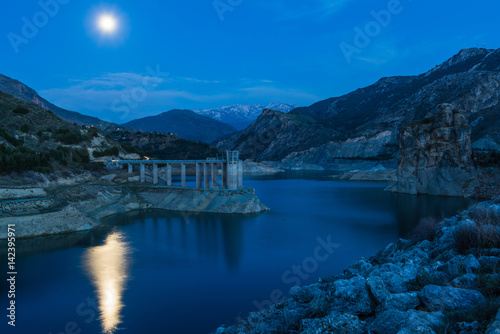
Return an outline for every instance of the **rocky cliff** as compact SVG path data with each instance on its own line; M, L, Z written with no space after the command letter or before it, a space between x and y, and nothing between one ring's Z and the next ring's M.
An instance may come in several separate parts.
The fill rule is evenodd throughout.
M218 147L222 149L232 149L240 151L243 158L248 159L279 161L283 159L291 152L304 150L310 147L316 147L324 143L324 139L332 137L335 132L335 130L324 127L313 118L307 115L289 114L269 109L265 109L255 122L244 130L237 133L225 140L219 143Z
M443 104L438 107L437 113L431 113L421 120L412 122L401 130L400 139L400 155L398 164L397 181L393 188L397 192L413 194L425 194L451 196L464 196L469 185L474 177L475 168L472 160L471 129L467 122L465 115L449 104Z

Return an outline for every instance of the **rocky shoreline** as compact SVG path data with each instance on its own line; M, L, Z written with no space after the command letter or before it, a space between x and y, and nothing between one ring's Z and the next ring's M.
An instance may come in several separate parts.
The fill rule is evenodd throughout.
M249 159L243 161L243 171L245 175L271 175L279 173L284 172L284 170L279 168L276 168L268 164L261 162L256 162Z
M288 298L266 309L252 313L232 326L223 326L215 330L215 334L292 333L368 333L377 334L448 333L464 334L483 333L491 334L500 332L500 199L481 203L456 216L439 222L431 220L423 221L409 240L401 239L369 259L363 258L339 275L320 279L313 285L301 287L297 286L291 289Z
M355 170L344 173L337 175L333 175L329 177L335 180L350 181L359 181L382 182L395 183L397 180L396 169L387 169L382 167L378 167L370 170Z
M103 218L116 214L122 214L136 210L155 209L196 213L243 214L251 214L264 212L270 209L261 203L252 188L245 188L236 190L218 189L191 189L185 188L148 186L140 184L130 183L119 184L113 181L111 177L104 177L99 180L93 180L86 183L76 183L68 185L50 185L46 187L16 188L0 188L0 239L7 239L7 225L16 224L16 238L25 238L89 230L100 225Z

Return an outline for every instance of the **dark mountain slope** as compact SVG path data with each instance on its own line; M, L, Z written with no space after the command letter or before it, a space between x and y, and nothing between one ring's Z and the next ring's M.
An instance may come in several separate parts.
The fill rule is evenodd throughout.
M0 91L1 91L25 101L30 102L53 112L61 118L71 123L77 123L78 125L97 126L105 128L109 127L113 128L117 125L115 124L103 121L95 117L87 116L73 111L69 111L54 105L43 98L34 90L19 81L0 74Z
M475 149L492 148L500 148L500 141L498 125L500 106L500 50L466 49L426 73L416 76L382 78L376 83L343 96L324 100L305 108L298 108L291 111L289 115L305 115L314 120L308 130L284 141L278 132L266 147L255 146L255 155L257 159L278 161L283 168L300 168L305 165L315 164L327 169L356 168L359 164L373 166L382 163L394 163L397 159L399 131L403 125L414 119L418 119L435 110L436 106L442 103L450 103L463 110L473 125L472 135ZM276 131L260 118L252 126L252 132L243 137L240 132L218 144L223 149L250 147L255 142L259 142L258 134ZM266 151L267 147L279 147L281 154L272 156ZM315 140L311 140L310 136L316 136ZM288 156L282 159L283 154Z
M234 133L236 129L227 124L206 116L200 115L190 110L173 110L154 116L133 120L123 125L130 128L137 128L143 131L165 133L173 133L184 139L199 141L210 143L221 137Z
M307 115L289 114L268 109L265 109L256 121L248 127L232 136L223 143L225 145L241 152L243 158L248 158L262 160L279 160L284 158L292 151L301 151L311 147L318 146L324 143L326 138L334 136L335 132L328 128L324 127L313 118ZM296 138L301 138L301 140L296 140Z

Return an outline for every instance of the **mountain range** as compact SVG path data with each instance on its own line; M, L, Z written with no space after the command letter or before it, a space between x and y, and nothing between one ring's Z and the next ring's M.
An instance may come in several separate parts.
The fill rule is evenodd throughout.
M239 130L244 129L259 117L264 109L270 109L283 112L288 112L298 107L297 105L282 103L276 103L272 102L267 105L241 105L227 106L219 108L194 110L198 114L210 117L217 120L228 124Z
M287 112L298 106L282 103L271 103L267 105L240 105L230 106L213 109L202 109L193 111L183 110L176 110L155 116L133 120L122 126L101 120L97 118L61 108L43 98L33 89L19 81L0 74L0 90L19 99L32 103L51 111L62 119L70 123L75 123L79 125L96 126L108 132L127 126L144 131L149 131L163 133L177 133L181 138L209 143L221 137L226 136L244 128L250 124L267 108Z
M207 116L200 115L190 110L184 110L174 109L155 116L151 116L134 120L122 125L129 128L136 128L147 132L170 133L174 134L184 139L209 143L214 141L221 137L231 134L238 131L228 124L219 121Z
M422 119L427 113L435 111L439 104L448 102L464 112L472 126L472 142L475 151L500 151L500 50L472 48L463 50L451 58L425 73L419 75L386 77L369 86L345 95L324 100L307 107L297 107L286 104L223 107L218 109L186 110L173 110L159 115L127 122L125 126L148 131L178 134L181 138L207 142L219 140L218 147L222 149L240 150L243 157L269 161L282 168L299 169L307 168L343 170L357 168L371 168L381 165L394 167L398 156L399 130L413 120ZM60 108L42 98L32 89L16 80L0 75L0 90L19 99L30 102L50 111L70 123L99 126L103 129L116 130L118 125ZM253 121L250 125L241 131L236 131Z
M372 168L378 165L395 166L399 152L399 130L410 121L423 118L427 113L435 111L437 106L442 103L448 103L465 112L472 127L473 149L478 150L500 150L500 50L493 50L474 48L463 50L448 60L425 73L413 76L384 77L374 84L343 96L323 100L308 107L296 108L289 113L267 110L250 126L219 143L219 148L240 150L244 157L270 161L283 168L300 169L305 168L343 170Z

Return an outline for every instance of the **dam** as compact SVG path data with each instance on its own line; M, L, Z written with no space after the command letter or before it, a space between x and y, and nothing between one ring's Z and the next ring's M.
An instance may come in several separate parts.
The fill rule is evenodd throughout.
M215 158L208 158L205 160L110 160L109 163L128 166L128 174L133 176L134 170L138 169L140 183L146 183L146 170L152 175L152 183L155 185L159 184L159 171L162 167L166 169L166 175L165 179L167 187L172 187L172 176L174 168L180 169L181 187L186 188L187 167L195 167L196 179L196 189L212 189L216 188L234 190L243 188L243 167L242 162L239 158L239 151L226 151L225 158L221 159Z

